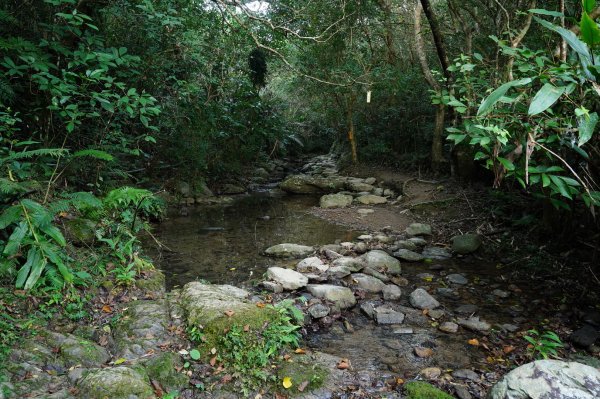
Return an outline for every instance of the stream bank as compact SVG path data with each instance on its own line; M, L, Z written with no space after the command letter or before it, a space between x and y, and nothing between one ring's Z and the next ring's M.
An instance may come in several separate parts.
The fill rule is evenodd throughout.
M243 397L211 346L202 348L203 362L192 362L189 326L202 325L202 331L225 332L238 325L258 332L273 315L270 305L289 299L304 315L304 343L298 353L288 353L284 365L301 365L294 369L282 368L276 376L277 385L290 376L292 387L277 394L265 389L264 397L288 395L310 398L413 398L408 380L427 380L457 398L482 398L509 368L530 361L522 336L529 328L563 326L568 309L557 308L551 297L540 299L528 280L516 278L496 261L496 246L483 233L450 242L451 223L428 223L433 219L463 220L465 215L447 205L457 203L456 194L439 182L415 181L398 185L377 179L340 177L332 158L319 157L306 164L301 177L292 177L281 187L304 192L305 197L287 196L276 190L218 201L208 212L189 206L187 217L176 212L173 223L159 226L158 236L171 251L160 261L169 287L183 287L165 292L165 276L157 271L143 275L136 290L121 292L103 289L98 294L115 308L99 312L106 322L100 329L71 326L32 338L11 354L11 387L16 397L86 398L163 397L177 390L179 398ZM460 201L464 213L472 211L469 199ZM410 195L411 184L424 188L419 195ZM339 196L322 201L320 197L330 190ZM344 207L325 207L339 199ZM178 256L187 261L172 269ZM593 325L593 312L582 316ZM443 213L435 209L441 205L447 207ZM594 358L581 359L593 365ZM307 388L315 388L311 393L301 392ZM591 342L590 352L598 354Z

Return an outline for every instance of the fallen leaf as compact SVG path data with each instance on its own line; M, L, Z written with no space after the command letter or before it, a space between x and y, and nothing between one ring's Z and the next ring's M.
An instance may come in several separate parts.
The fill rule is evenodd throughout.
M433 356L434 353L432 349L430 348L416 347L414 350L415 355L421 358L427 358Z
M105 313L112 313L112 308L108 305L104 305L101 310Z
M215 356L211 358L209 362L209 364L213 367L215 366L217 359L217 357Z
M262 302L259 302L255 305L260 308L264 308L266 305L266 304Z
M211 347L210 353L214 355L217 353L217 350L214 346L212 349Z
M348 359L341 359L337 364L337 368L343 370L349 369L350 368L350 364Z
M479 346L480 344L478 340L479 339L474 338L469 340L468 339L468 344L474 346Z
M401 385L405 383L405 381L401 378L396 378L396 381L397 385Z
M509 346L504 346L503 348L503 352L506 354L508 354L514 351L515 349L515 347L511 345L507 345Z
M306 354L306 350L301 348L297 348L295 351L296 354Z
M286 389L287 389L291 388L293 384L291 378L289 377L284 377L282 382L282 386Z
M309 381L305 380L307 381L303 381L302 383L298 385L298 388L297 388L299 392L303 392L309 384Z
M246 324L243 329L245 333L246 332L249 332L250 330L250 325L248 324Z
M288 354L285 354L283 357L284 360L287 361L292 357Z
M224 313L226 316L231 317L236 313L232 310L226 310Z
M223 376L221 380L222 383L227 383L231 381L232 381L233 377L229 374L227 374Z
M164 393L164 391L161 386L159 382L155 380L151 380L151 383L154 389L154 392L157 397L163 397Z
M120 358L116 360L115 359L114 365L118 365L123 363L127 361L128 360L124 358Z

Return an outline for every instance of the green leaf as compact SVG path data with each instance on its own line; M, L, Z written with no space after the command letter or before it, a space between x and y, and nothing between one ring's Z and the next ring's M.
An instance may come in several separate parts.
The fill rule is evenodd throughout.
M569 198L567 199L572 199L572 197L567 187L560 176L554 175L550 175L550 178L558 190L559 193L564 197Z
M594 9L596 4L596 0L582 0L582 4L583 8L586 13L591 13Z
M477 116L482 116L489 112L490 110L510 88L514 87L521 86L528 84L532 82L532 78L525 78L519 80L507 82L496 89L483 101L478 110Z
M514 171L515 169L515 167L513 163L509 160L505 158L499 157L497 157L498 161L509 171Z
M582 40L590 46L593 46L600 43L600 29L595 22L585 11L581 17L580 26L581 32L581 36Z
M26 290L28 290L32 288L38 280L45 268L47 263L46 259L38 255L32 262L31 271L23 288Z
M191 359L195 360L199 360L201 356L199 351L197 349L193 349L189 352Z
M42 226L41 229L44 233L50 237L59 245L63 247L66 246L66 241L62 233L61 232L57 227L52 225L47 225L49 226Z
M110 154L104 151L91 149L88 149L84 150L78 151L73 154L73 157L90 157L110 162L114 160L114 157Z
M547 82L536 94L531 103L528 112L530 116L536 115L546 110L552 106L560 97L565 92L565 87L557 87Z
M590 116L583 115L578 118L579 128L579 141L578 145L580 147L587 143L591 139L594 132L599 119L598 114L594 112L588 115Z
M591 58L589 49L587 45L582 41L571 31L551 23L540 18L534 17L535 20L543 26L560 34L574 51L576 51L579 55L583 57L585 61L591 64Z
M563 13L555 11L552 11L544 9L528 9L529 13L543 15L551 16L556 17L563 17L564 15Z
M15 228L13 232L9 238L2 254L6 256L11 256L17 253L21 244L21 243L29 231L28 224L23 220L19 225L19 226Z
M551 183L551 181L547 174L542 174L542 179L543 187L548 187Z

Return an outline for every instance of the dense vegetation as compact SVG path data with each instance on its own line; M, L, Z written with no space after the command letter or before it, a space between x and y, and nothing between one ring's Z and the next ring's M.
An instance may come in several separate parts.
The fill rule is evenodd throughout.
M590 228L598 228L596 211L600 201L600 139L597 133L600 68L598 53L600 30L595 20L600 14L595 1L561 0L476 1L436 0L313 1L163 0L4 0L0 6L0 275L7 299L0 299L0 305L19 300L26 291L41 298L43 317L50 318L58 304L72 320L85 318L86 287L98 283L98 277L112 276L116 284L127 286L153 264L141 254L138 233L149 230L149 222L162 218L166 204L156 195L162 188L171 189L176 181L188 181L195 187L232 180L268 159L301 152L337 152L344 163L372 163L471 178L487 167L492 186L508 188L543 206L544 218L559 211L563 221L575 214L586 214ZM0 350L18 336L11 316L0 313Z

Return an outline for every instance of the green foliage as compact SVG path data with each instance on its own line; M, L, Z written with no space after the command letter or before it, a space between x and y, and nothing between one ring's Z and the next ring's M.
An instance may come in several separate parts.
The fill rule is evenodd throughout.
M555 333L551 331L546 331L541 334L535 328L527 331L528 334L523 337L529 344L527 349L532 358L547 359L550 357L558 359L559 358L558 350L564 347L564 346L559 336Z
M430 384L426 382L422 381L410 381L403 386L407 396L405 397L408 399L453 399L453 397Z

